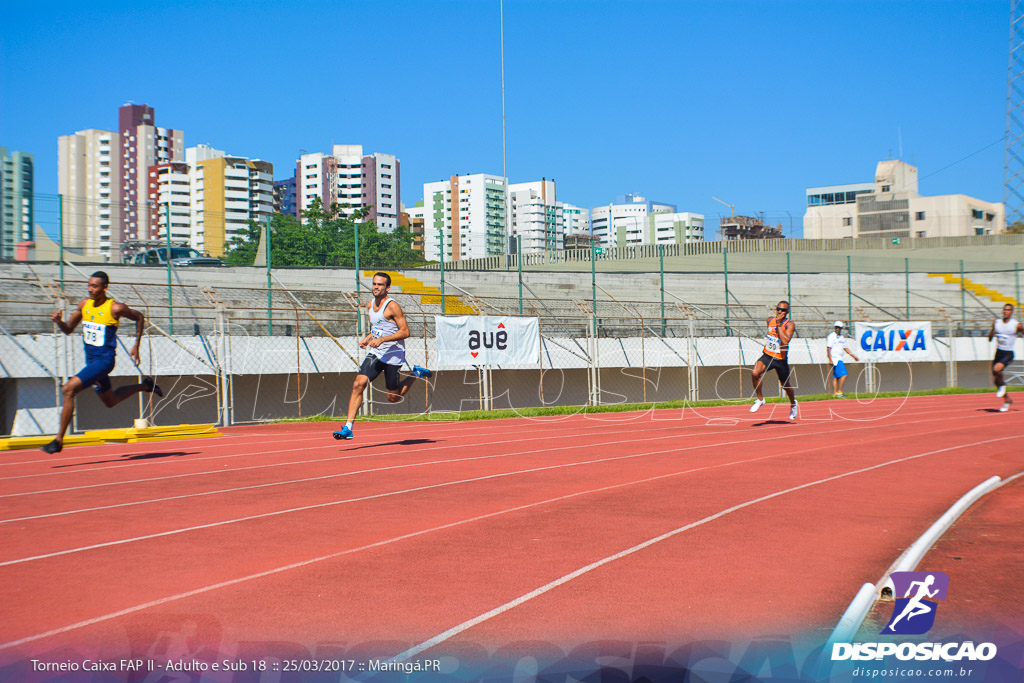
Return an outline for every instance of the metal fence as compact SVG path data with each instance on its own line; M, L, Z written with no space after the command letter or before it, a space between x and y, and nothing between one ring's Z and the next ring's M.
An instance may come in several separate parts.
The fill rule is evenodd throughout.
M792 299L799 332L790 350L802 394L823 392L828 371L823 342L840 308L845 320L930 320L944 356L941 361L906 367L865 367L854 380L855 390L872 391L986 383L984 364L963 364L979 355L976 350L961 350L959 374L955 347L981 340L999 305L975 294L963 295L962 306L931 302L898 308L837 287L823 304L813 284L789 282L785 291L777 274L760 276L759 288L741 298L726 289L726 301L713 301L713 288L681 294L663 286L646 292L647 300L636 300L621 279L576 282L560 297L533 296L530 282L525 282L526 295L505 283L505 296L481 296L455 282L414 285L410 275L394 274L405 286L396 284L391 294L404 308L412 336L407 342L408 361L437 371L429 382L417 382L401 404L388 403L380 389L367 389L365 416L428 414L442 420L464 410L649 403L676 400L745 400L750 393L748 369L760 354L765 322L781 290ZM75 429L130 425L133 418L143 417L156 424L201 423L233 424L316 416L344 417L361 357L357 339L368 329L361 312L369 299L371 271L316 274L272 272L269 287L250 284L264 275L251 269L221 269L208 278L195 271L176 273L170 284L127 270L111 270L110 294L146 314L148 334L142 341L142 370L133 368L125 347L119 348L114 384L138 381L136 372L154 376L166 391L162 400L145 393L110 410L84 396L78 400ZM5 266L0 273L5 294L0 300L0 412L2 433L47 433L55 430L61 385L85 363L80 341L59 333L48 316L56 309L70 310L85 293L88 270L69 262L63 272L52 265ZM438 315L526 315L540 318L542 358L536 370L437 366L434 318ZM802 299L819 301L820 306L801 306ZM967 292L962 282L949 292ZM298 279L318 286L288 284ZM360 282L360 292L345 283Z

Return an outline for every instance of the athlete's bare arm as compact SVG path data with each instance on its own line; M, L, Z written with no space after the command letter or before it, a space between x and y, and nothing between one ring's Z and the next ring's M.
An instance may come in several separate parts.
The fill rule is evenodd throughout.
M787 346L794 335L795 331L795 325L792 321L788 321L779 327L779 333L780 345L784 347Z
M115 301L111 307L111 313L115 319L125 318L136 322L136 327L135 342L129 354L133 362L137 365L140 364L139 347L143 333L145 329L145 319L142 313L131 308L127 305L123 303Z
M82 299L74 311L66 322L62 320L62 313L59 309L51 315L51 319L65 335L71 335L82 319L82 308L88 299Z
M993 337L995 334L995 322L993 322L993 324L987 336L988 337L988 341L991 341Z

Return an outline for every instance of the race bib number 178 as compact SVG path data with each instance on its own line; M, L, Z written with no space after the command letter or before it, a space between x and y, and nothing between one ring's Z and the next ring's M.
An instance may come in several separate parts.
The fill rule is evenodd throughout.
M83 328L84 343L93 346L103 346L105 341L105 325L92 322L85 322Z

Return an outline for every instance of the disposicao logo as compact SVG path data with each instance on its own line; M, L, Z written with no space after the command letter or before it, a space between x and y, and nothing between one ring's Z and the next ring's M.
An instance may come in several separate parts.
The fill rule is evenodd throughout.
M894 606L890 619L879 635L919 635L928 632L934 625L939 602L946 599L949 583L949 577L944 572L894 572L890 576L893 586ZM992 643L976 643L968 642L904 642L834 643L831 660L879 660L887 656L894 656L900 660L986 661L995 658L998 648Z
M889 576L894 586L893 594L896 599L892 615L887 625L880 633L885 634L917 635L926 633L933 627L939 603L936 600L946 600L949 583L949 577L943 572L895 572Z

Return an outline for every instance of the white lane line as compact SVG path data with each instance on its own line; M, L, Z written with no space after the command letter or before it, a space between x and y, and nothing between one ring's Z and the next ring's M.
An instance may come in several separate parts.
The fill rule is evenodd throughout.
M721 413L725 409L746 405L748 401L737 401L736 405L701 407L685 407L631 411L620 413L591 413L581 412L563 416L528 417L503 418L495 420L456 422L452 421L430 421L416 422L417 426L431 427L441 430L450 431L454 428L462 434L473 434L481 431L498 435L520 433L521 427L505 432L493 432L494 425L507 426L511 421L527 419L533 424L545 427L551 425L554 431L559 431L568 419L575 418L579 421L598 423L579 425L577 429L608 429L609 424L621 423L626 427L651 415L662 413L682 413L686 411L697 414L692 417L683 416L669 420L651 418L653 422L672 422L676 428L683 427L682 423L691 420L708 429L724 428L735 425L707 424L709 419L734 419L740 424L759 422L762 418L754 419L745 414L715 418L697 411L714 410ZM229 434L205 440L204 444L226 440L233 446L286 442L323 440L322 435L298 439L276 439L270 440L249 434L236 436ZM941 399L947 396L925 396L921 397L895 397L870 399L868 403L849 402L842 405L866 406L865 411L873 408L875 402L882 401L890 402L897 401L909 402L911 398L918 402L928 399ZM83 455L59 459L47 458L36 460L5 463L0 461L0 467L13 465L50 464L63 461L86 460L97 457L97 455ZM11 477L0 477L0 481L27 477L74 474L78 471L61 471ZM148 453L151 449L134 452L120 453L115 452L108 455L124 458ZM139 465L139 462L102 468L93 468L90 472ZM191 442L187 439L160 442L163 446ZM830 411L829 421L849 419L840 415L833 416ZM203 460L240 456L214 456L209 458L193 459L188 462ZM305 435L309 432L292 432L288 433L274 433L275 437L286 434ZM144 464L175 464L167 461L155 461ZM234 441L251 438L256 440L252 442ZM785 405L781 403L768 406L779 407ZM621 415L628 415L628 418L617 418ZM383 421L374 425L387 424ZM883 407L879 410L891 410Z
M399 455L449 448L477 447L479 443L461 444L462 445L448 444L432 447L379 452L356 455L288 462L282 462L228 469L213 470L128 480L124 480L61 488L0 494L0 499L4 498L47 493L53 493L84 489L163 480L211 474L222 474L246 470L330 461L360 457ZM137 467L139 463L128 463L102 468L95 468L85 471L70 471L39 473L6 477L0 477L0 481L19 479L28 479L44 476L89 473L125 467ZM221 455L192 459L187 462L195 462L253 456L252 451L230 455ZM295 448L266 451L255 455L266 455L308 450L308 447ZM685 427L676 423L668 426L646 428L645 431L668 431ZM522 439L507 440L502 443L516 443L550 438L547 435ZM931 414L933 410L905 411L904 416ZM708 425L708 427L728 432L735 425ZM707 431L684 433L678 436L707 436ZM806 425L808 429L818 421L795 423L796 428ZM521 433L521 429L508 432L494 432L493 436ZM566 437L579 438L589 435L577 434L570 434ZM601 427L587 424L586 429ZM388 442L380 442L369 446L383 445Z
M33 556L0 562L0 567L146 540L287 514L370 500L468 483L551 470L664 454L744 444L794 438L795 434L781 434L774 437L763 437L755 434L748 439L665 449L547 466L513 471L445 482L359 497L326 502L219 521L161 532L74 548ZM555 448L549 447L532 451L457 459L447 462L459 462L464 460L485 459L549 452L554 450L579 449L578 443ZM870 428L864 425L840 430L831 429L826 431L805 433L804 436L833 435L838 432L857 431ZM948 417L901 424L916 424L935 421L949 422ZM605 442L601 445L614 445L624 443L635 443L640 440L633 439L619 442ZM645 440L653 441L674 437L674 434ZM385 467L381 469L398 469L409 465Z
M1024 438L1020 434L948 447L893 460L810 482L762 496L727 508L719 512L655 537L580 568L482 614L459 624L393 657L390 661L401 662L417 655L469 629L519 606L534 598L549 592L581 576L615 561L636 553L660 542L748 507L790 493L854 475L932 455L1012 439Z
M5 643L0 644L0 650L7 649L90 626L158 606L321 562L388 545L405 540L495 517L575 498L697 472L826 449L819 446L799 451L782 453L700 467L568 494L492 512L456 521L293 563L150 601L127 608ZM756 499L752 502L737 505L687 526L689 528L711 521L748 505L812 485L935 453L968 446L959 446L896 460L799 486ZM415 656L410 649L394 658ZM997 441L1020 437L1012 436L989 441Z
M0 524L106 510L211 495L309 482L375 472L458 462L481 460L564 450L575 450L581 447L578 443L570 446L556 447L472 457L421 462L387 466L319 476L277 481L238 487L199 492L68 510L14 518L0 519ZM291 465L328 462L383 454L362 454L362 455L289 462L168 476L117 483L155 481L208 474L218 474ZM671 434L645 439L631 439L613 442L603 441L599 445L612 445L655 441L667 438L682 438L690 434ZM58 492L111 485L116 483L108 483L44 491L29 492L21 494L2 494L0 498ZM455 448L478 447L478 444L464 444L459 446L442 446L420 449L413 452L443 449L450 450ZM949 418L934 418L929 420L899 423L895 426L935 421L949 422ZM530 438L503 442L512 443L538 440ZM864 428L856 427L842 430L830 430L830 433ZM953 419L968 419L976 416L961 416ZM791 434L794 439L799 434Z

